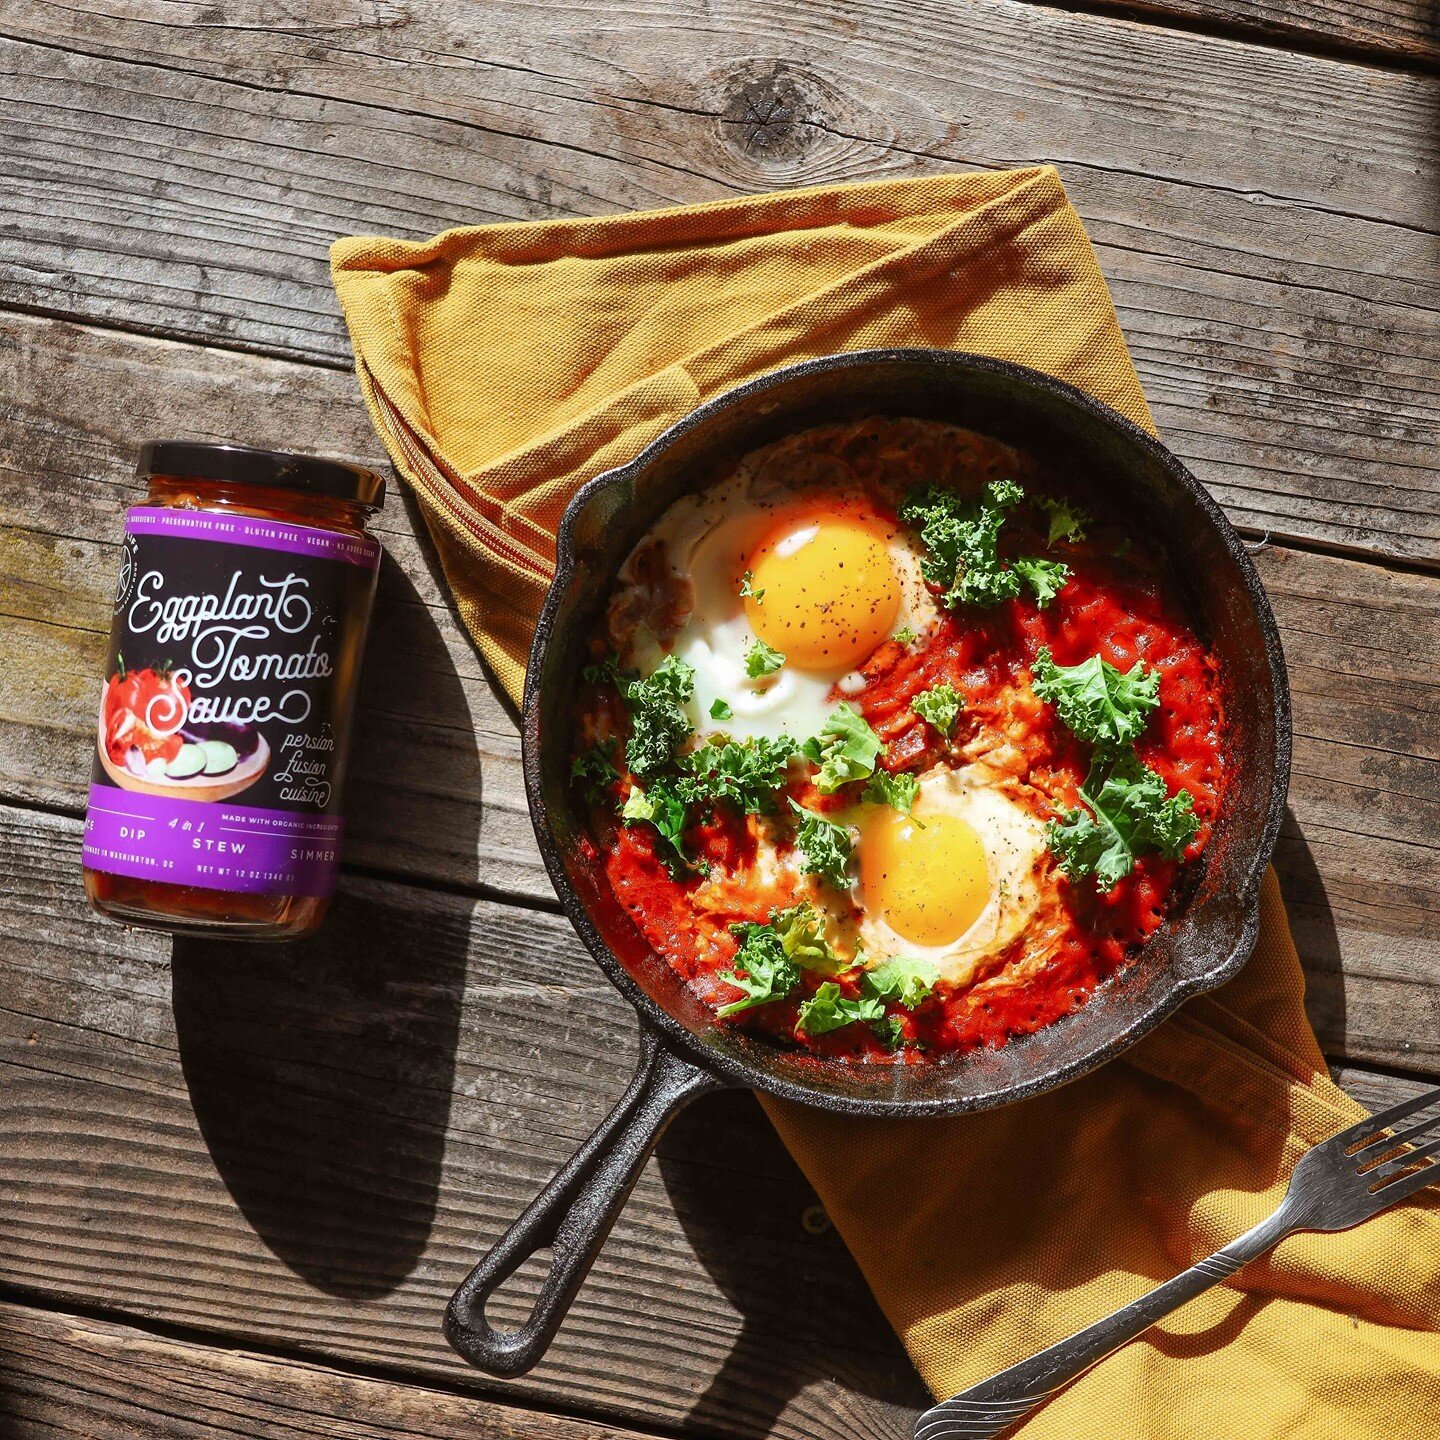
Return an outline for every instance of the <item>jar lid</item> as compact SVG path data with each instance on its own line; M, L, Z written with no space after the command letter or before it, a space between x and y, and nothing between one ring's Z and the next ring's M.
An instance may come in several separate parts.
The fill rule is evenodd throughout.
M228 444L160 439L141 445L136 472L143 477L154 475L189 479L222 481L285 489L336 497L376 511L384 501L385 482L382 476L366 467L335 459Z

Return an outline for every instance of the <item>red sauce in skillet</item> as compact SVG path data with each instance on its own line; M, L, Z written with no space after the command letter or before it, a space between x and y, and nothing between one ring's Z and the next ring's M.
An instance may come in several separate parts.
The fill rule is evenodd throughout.
M941 755L939 737L909 707L916 694L944 680L964 693L966 724L1013 739L1027 782L1048 806L1044 819L1075 803L1092 755L1029 687L1029 670L1041 645L1064 667L1098 654L1123 671L1139 660L1159 674L1159 702L1136 748L1138 758L1192 796L1200 830L1180 861L1145 854L1108 894L1055 873L1059 921L1043 963L1020 974L1002 964L970 987L940 987L913 1012L896 1011L913 1046L892 1054L865 1025L854 1024L813 1038L795 1031L796 1007L803 994L752 1009L732 1021L824 1054L907 1061L1003 1044L1009 1037L1033 1032L1075 1009L1104 981L1122 971L1183 891L1186 868L1204 846L1221 807L1226 779L1222 690L1213 660L1170 593L1162 558L1116 523L1102 521L1064 555L1071 575L1051 604L1043 609L1026 597L990 609L950 611L919 649L884 643L864 667L865 688L844 697L859 709L887 746L882 763L892 769L922 770ZM795 903L783 877L773 889L742 888L697 902L698 880L673 878L658 854L652 827L616 825L611 805L595 811L597 846L615 893L654 948L717 1006L740 994L719 976L730 970L736 944L727 927L739 920L763 921L772 907ZM754 849L754 822L723 806L688 831L687 844L719 874L744 866ZM610 692L598 690L586 699L587 710L610 706L623 730L623 711ZM789 789L815 810L832 803L798 780ZM1022 525L1008 545L1044 543ZM840 977L841 989L854 995L855 980Z

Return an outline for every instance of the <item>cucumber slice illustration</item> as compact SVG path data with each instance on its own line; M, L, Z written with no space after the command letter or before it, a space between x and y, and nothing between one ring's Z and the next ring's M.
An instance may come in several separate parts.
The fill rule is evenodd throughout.
M238 758L236 748L224 740L205 740L198 743L198 747L204 754L204 774L208 776L224 775L235 768Z
M186 779L199 773L206 768L207 757L201 745L185 743L165 767L165 774L167 779Z

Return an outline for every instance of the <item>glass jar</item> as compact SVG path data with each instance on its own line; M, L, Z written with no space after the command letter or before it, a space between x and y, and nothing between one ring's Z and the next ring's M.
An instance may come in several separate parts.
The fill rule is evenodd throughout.
M384 481L377 473L344 462L228 445L159 440L143 446L136 471L150 483L146 500L128 510L107 670L101 697L83 850L85 890L94 909L116 920L180 933L258 940L294 939L318 928L335 887L343 827L340 803L361 660L379 568L380 545L366 530L366 518L383 504Z

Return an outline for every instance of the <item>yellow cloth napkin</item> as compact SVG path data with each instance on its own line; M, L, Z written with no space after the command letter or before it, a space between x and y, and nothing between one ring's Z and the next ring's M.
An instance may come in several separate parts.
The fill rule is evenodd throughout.
M506 689L518 699L531 630L553 563L555 526L580 483L626 459L698 403L783 363L845 349L916 344L976 351L1036 366L1087 390L1144 426L1151 421L1091 247L1053 169L1036 168L810 189L653 213L460 229L422 243L352 237L332 247L333 276L354 343L361 386L379 432L423 506L466 623ZM1330 1080L1303 1010L1303 979L1273 876L1264 889L1262 939L1246 972L1217 995L1199 999L1112 1065L1060 1091L995 1113L947 1120L855 1122L772 1101L765 1107L818 1193L932 1390L946 1396L1066 1335L1226 1242L1276 1204L1298 1153L1363 1113ZM1391 1440L1440 1434L1440 1212L1432 1195L1343 1236L1297 1237L1093 1370L1022 1427L1027 1440L1186 1440L1223 1433L1259 1440ZM837 1346L865 1344L840 1324Z

